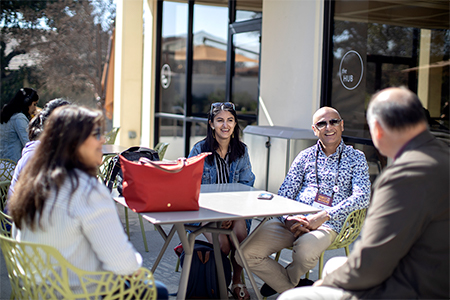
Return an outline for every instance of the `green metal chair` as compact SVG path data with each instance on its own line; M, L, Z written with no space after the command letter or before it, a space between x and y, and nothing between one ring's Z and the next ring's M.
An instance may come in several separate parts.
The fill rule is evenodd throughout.
M140 268L138 275L122 276L107 271L93 272L81 270L72 265L60 254L58 250L50 246L27 242L19 242L13 239L0 235L0 246L4 256L12 291L11 298L26 299L110 299L114 300L121 299L156 299L157 292L152 272L145 268ZM69 281L79 283L75 289L69 285ZM124 286L125 281L129 281L129 287Z
M9 159L0 159L0 181L10 181L13 179L12 178L16 164L15 162Z
M11 181L7 180L9 181L1 181L0 184L0 210L3 211L4 211L6 205L8 192Z
M106 133L105 137L106 141L105 144L114 144L118 133L120 129L120 127L113 127L112 130L107 133Z
M347 257L349 254L349 245L354 242L359 235L361 231L366 215L366 209L362 209L360 210L356 210L348 215L340 232L337 236L334 241L326 250L333 250L343 248L345 248L345 252ZM318 278L321 279L323 270L324 262L324 251L319 258L319 271ZM275 260L278 261L281 253L279 250L276 255ZM306 275L307 279L309 276L309 271ZM286 249L292 250L292 247Z
M108 155L103 155L103 159L101 164L98 169L97 178L103 183L104 183L106 178L107 178L108 167L110 162L116 155L117 154L106 154Z
M12 219L10 216L4 213L2 212L4 211L0 211L0 235L6 236L7 237L11 237L11 233Z
M165 142L159 142L154 148L158 153L159 159L162 160L163 160L164 157L167 149L169 145L169 143Z

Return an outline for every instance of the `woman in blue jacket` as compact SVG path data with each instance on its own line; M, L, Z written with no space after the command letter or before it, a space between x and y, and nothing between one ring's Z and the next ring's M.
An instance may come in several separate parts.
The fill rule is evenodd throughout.
M17 163L21 155L22 150L26 143L29 142L27 130L28 124L32 116L36 111L36 107L39 97L35 90L31 88L21 88L11 100L6 104L3 107L0 114L0 158L6 158L12 160Z
M205 139L195 144L188 157L197 155L203 152L211 152L214 154L207 157L206 156L202 178L202 184L242 183L246 185L253 186L255 179L255 175L253 174L247 148L245 144L239 139L240 129L234 104L230 102L223 103L212 103L208 119L207 135ZM228 255L231 250L232 252L231 258L233 269L233 282L231 290L236 299L249 299L250 296L245 286L241 281L242 267L235 262L234 255L235 250L227 235L219 235L219 240L222 252ZM246 238L250 229L251 224L251 220L222 221L222 228L232 228L240 242ZM210 233L205 233L206 238L212 243L212 237Z

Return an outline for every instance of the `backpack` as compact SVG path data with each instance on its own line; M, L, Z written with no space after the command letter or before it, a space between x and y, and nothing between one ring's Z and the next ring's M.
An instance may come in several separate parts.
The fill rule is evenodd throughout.
M120 163L119 155L113 157L109 163L107 171L107 175L105 178L105 184L111 192L115 182L117 184L117 188L120 195L122 195L122 189L123 175ZM134 146L120 153L124 157L128 160L138 162L141 157L145 157L153 161L159 161L159 156L157 151L149 148L144 147Z
M216 265L213 246L211 243L199 240L195 240L194 248L191 267L186 292L186 298L213 299L220 299L218 279L216 272ZM221 252L226 284L228 286L231 282L231 263L227 256ZM183 266L185 254L184 249L180 256L180 265Z

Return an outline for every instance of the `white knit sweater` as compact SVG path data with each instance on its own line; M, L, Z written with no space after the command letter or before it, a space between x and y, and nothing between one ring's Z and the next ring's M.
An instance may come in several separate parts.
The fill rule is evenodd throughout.
M107 188L100 183L94 178L81 171L77 170L80 185L71 196L71 184L68 178L59 191L52 211L50 210L55 199L55 191L53 191L45 204L40 228L37 222L34 233L25 223L20 231L13 229L13 236L18 240L33 242L53 246L73 265L83 270L94 271L106 270L122 275L129 275L136 271L142 264L142 257L128 240L121 223L114 202Z

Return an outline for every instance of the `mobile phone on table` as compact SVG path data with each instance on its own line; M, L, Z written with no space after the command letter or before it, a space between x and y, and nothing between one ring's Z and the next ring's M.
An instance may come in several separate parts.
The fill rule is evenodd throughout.
M257 198L263 200L271 200L273 198L273 194L264 192L265 193L260 193Z

